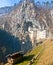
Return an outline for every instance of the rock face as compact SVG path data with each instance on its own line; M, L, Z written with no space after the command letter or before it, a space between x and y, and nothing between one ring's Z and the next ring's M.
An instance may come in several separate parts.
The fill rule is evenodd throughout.
M3 15L2 18L0 17L0 23L1 21L5 22L4 26L5 30L9 31L9 32L11 32L12 34L16 36L17 35L17 31L19 34L20 32L22 33L24 31L24 32L27 31L29 26L33 26L33 25L39 29L46 29L46 28L49 28L53 26L53 24L51 20L50 10L49 9L47 10L47 9L44 9L42 8L43 7L37 6L35 4L33 0L22 0L20 1L19 5L17 5L14 7L14 10L10 12L10 14L7 14L7 15ZM27 26L28 25L28 26ZM19 31L19 32L18 31Z
M28 27L31 23L32 25L30 26L34 25L38 27L38 28L42 28L40 27L43 25L45 28L45 25L43 21L41 21L41 23L39 22L38 17L39 16L40 18L40 15L41 17L40 12L36 12L39 11L36 9L38 9L35 5L33 1L31 0L27 1L29 0L24 0L24 2L23 0L17 8L16 6L16 10L12 11L12 13L8 16L11 17L12 26L14 23L14 26L12 28L15 26L16 27L18 23L21 27L20 27L22 31L23 29L26 30L26 25L29 23ZM42 25L40 24L43 23L42 24Z

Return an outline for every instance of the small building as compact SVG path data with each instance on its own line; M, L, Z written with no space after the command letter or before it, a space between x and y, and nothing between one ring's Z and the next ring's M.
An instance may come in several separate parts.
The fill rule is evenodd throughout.
M28 29L29 33L29 36L32 42L32 43L39 42L41 39L41 41L47 38L47 30L42 30L38 29L35 27L31 28L33 27L29 27Z
M18 52L15 53L11 54L10 54L6 56L7 58L7 62L13 64L14 64L20 61L23 57L22 51Z
M42 39L46 39L46 30L42 30L41 32L41 30L37 30L37 40Z

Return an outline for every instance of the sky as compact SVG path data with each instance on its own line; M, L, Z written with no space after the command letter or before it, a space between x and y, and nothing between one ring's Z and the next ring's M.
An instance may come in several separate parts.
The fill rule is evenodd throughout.
M0 8L3 7L8 6L12 6L16 3L19 3L20 0L0 0ZM34 0L37 2L38 1L42 2L43 1L52 1L50 0Z

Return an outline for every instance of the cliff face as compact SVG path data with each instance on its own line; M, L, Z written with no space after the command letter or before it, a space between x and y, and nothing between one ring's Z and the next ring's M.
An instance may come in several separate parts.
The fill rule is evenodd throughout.
M11 32L12 34L16 35L17 31L19 34L20 32L22 33L24 31L24 32L27 31L29 26L33 26L33 25L39 29L46 29L46 28L49 29L53 27L53 23L51 19L51 13L50 13L50 9L44 9L44 8L42 8L43 7L37 6L35 5L33 0L22 0L22 1L20 1L20 3L14 7L14 10L11 11L9 14L7 14L8 15L2 16L3 19L2 19L3 22L5 20L5 23L6 25L4 25L5 29L6 29ZM0 17L1 18L1 17ZM1 20L1 19L0 20ZM19 31L19 32L18 31Z

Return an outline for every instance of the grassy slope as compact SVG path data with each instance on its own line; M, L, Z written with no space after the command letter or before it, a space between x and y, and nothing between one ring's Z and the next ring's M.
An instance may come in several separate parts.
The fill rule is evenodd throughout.
M33 50L25 55L23 59L21 60L23 61L15 65L27 65L28 63L34 56L38 54L38 52L40 52L43 48L43 46L41 45L39 46L38 46Z
M48 39L43 46L44 47L44 51L40 58L39 59L39 60L37 64L38 65L53 65L53 41L49 39Z

